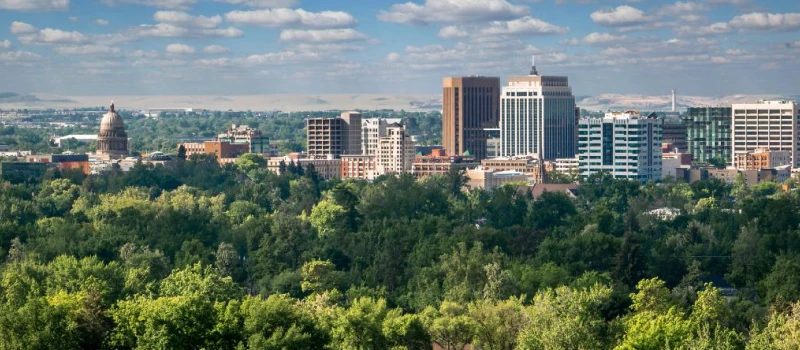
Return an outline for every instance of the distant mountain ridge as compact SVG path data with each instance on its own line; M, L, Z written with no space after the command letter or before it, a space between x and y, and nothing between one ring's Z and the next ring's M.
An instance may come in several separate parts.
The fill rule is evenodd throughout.
M437 94L280 94L258 95L181 95L161 96L157 95L115 96L65 96L50 94L22 94L11 92L0 92L0 109L45 108L76 108L107 105L111 100L116 100L118 108L132 110L145 110L151 108L190 108L216 110L252 110L256 111L277 110L290 112L305 111L350 110L360 109L365 110L387 109L415 111L440 111L442 107L441 95ZM583 109L593 111L620 110L664 111L671 110L671 95L654 96L635 94L602 94L591 96L576 96L576 104ZM737 103L752 103L762 99L781 99L800 100L800 95L749 95L739 94L735 95L709 97L701 96L678 95L676 108L680 111L697 106L722 106Z

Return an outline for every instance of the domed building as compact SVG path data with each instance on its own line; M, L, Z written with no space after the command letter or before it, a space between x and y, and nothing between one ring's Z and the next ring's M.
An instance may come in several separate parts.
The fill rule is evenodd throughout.
M112 102L108 112L103 116L97 140L97 153L108 156L110 158L120 158L128 155L128 139L124 123L121 117L115 110L114 102Z

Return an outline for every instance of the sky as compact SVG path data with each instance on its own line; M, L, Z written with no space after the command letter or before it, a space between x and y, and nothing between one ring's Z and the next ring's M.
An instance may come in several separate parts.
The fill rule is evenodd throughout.
M575 95L622 94L667 95L673 88L686 95L717 96L737 94L800 94L800 1L792 0L445 0L173 0L0 0L0 91L70 95L224 95L289 93L314 94L440 94L443 76L481 75L505 77L528 74L533 55L540 75L568 75Z

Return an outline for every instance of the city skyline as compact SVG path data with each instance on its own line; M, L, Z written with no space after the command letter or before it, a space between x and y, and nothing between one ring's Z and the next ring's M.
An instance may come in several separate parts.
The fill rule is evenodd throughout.
M354 5L348 1L244 0L91 0L0 0L0 76L0 91L86 95L168 95L306 93L326 94L401 93L434 94L441 89L441 77L471 75L499 76L503 85L507 77L526 74L531 54L536 56L541 75L569 75L576 96L610 93L627 94L665 94L674 88L681 94L713 96L738 93L800 94L793 84L800 76L795 57L800 53L800 4L793 1L739 0L660 1L524 0L412 0L377 0Z

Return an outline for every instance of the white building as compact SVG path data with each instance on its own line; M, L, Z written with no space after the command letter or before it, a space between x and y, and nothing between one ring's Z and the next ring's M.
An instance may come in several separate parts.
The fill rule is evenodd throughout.
M366 119L362 119L362 129L361 144L362 154L367 155L377 155L378 143L379 138L386 136L386 129L388 125L395 123L401 124L401 118L392 118L388 119L380 118L370 118Z
M574 157L577 151L575 139L576 117L575 99L569 86L568 77L558 76L540 76L533 65L529 76L520 77L509 77L507 86L502 89L500 105L500 128L501 146L500 155L506 157L520 155L536 154L546 160Z
M580 120L578 133L579 163L580 175L585 177L600 172L608 172L616 178L635 179L643 182L660 180L662 175L662 155L661 150L662 128L661 120L654 114L642 117L638 111L606 113L604 118L585 118Z
M573 157L571 158L559 158L555 160L554 165L554 170L558 172L566 174L577 173L579 170L579 163L577 157Z
M413 163L415 155L415 147L410 135L407 134L403 126L397 123L394 123L387 126L387 135L378 139L377 170L378 174L399 173L408 173L412 171Z
M737 155L753 152L758 149L774 151L787 151L791 153L793 167L800 167L800 159L798 159L798 149L800 145L798 141L798 105L793 101L760 101L754 104L732 104L733 119L732 126L732 158L730 162L734 163Z

